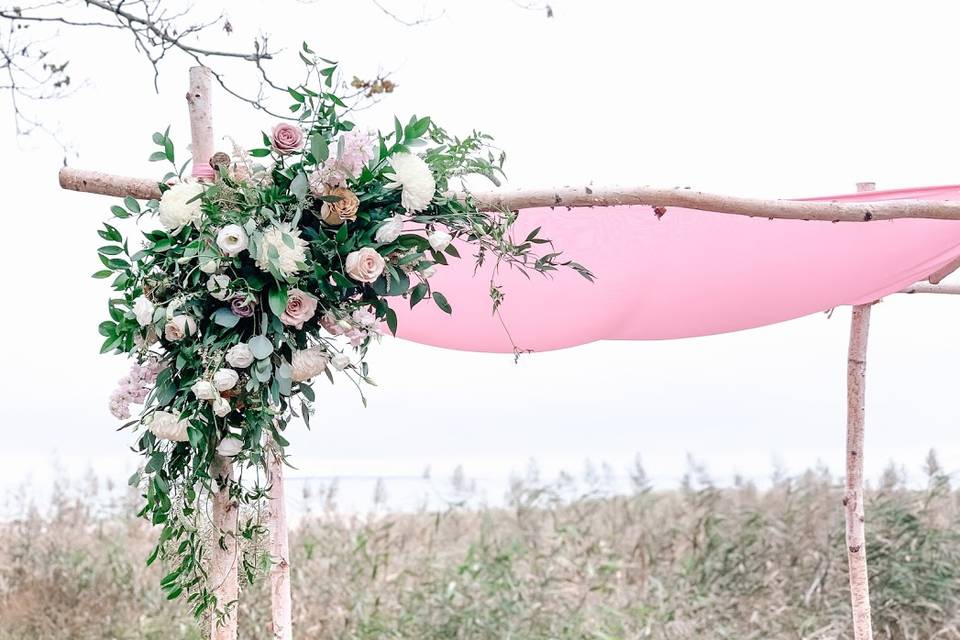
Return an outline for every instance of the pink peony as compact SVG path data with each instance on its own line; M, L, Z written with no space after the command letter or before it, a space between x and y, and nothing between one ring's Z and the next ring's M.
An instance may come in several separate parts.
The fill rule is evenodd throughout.
M292 326L298 329L302 329L305 322L310 320L314 315L316 311L318 302L316 298L309 294L298 289L289 289L286 308L280 318L285 325Z
M273 128L271 136L271 142L274 149L281 154L289 154L299 150L303 147L304 139L303 131L297 126L287 123L280 123Z

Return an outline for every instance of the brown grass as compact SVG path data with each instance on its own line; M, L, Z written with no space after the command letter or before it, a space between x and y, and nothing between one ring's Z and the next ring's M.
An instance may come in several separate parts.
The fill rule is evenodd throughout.
M560 498L562 487L531 480L514 486L508 508L352 517L323 510L310 516L292 535L296 637L324 639L624 639L643 638L820 639L849 638L849 614L840 494L837 483L823 472L809 472L799 477L777 479L771 489L761 491L747 484L721 490L694 473L678 491L651 491L638 474L632 495L611 497L588 491L573 501ZM18 520L0 525L0 639L195 639L203 636L180 604L165 602L157 586L162 569L143 567L152 534L144 524L116 513L133 513L133 501L101 511L60 491L48 516L26 509ZM877 638L897 639L960 639L960 504L945 475L932 463L926 490L908 490L892 472L871 494L867 509L868 549ZM267 639L268 597L262 583L243 595L240 638Z

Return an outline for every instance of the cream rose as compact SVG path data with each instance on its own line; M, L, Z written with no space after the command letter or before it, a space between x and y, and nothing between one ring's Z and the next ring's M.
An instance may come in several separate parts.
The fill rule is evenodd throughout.
M293 326L298 329L302 329L304 323L310 320L315 314L318 302L316 297L298 289L291 289L288 293L287 305L283 313L280 317L282 323L289 326Z
M217 390L222 392L227 391L235 387L239 380L239 375L233 369L225 368L221 368L214 373L213 378L213 383Z
M176 442L185 442L189 440L188 435L187 428L189 424L187 420L182 420L179 415L175 415L169 412L163 411L156 411L142 421L149 431L160 438Z
M207 283L206 287L211 296L220 301L224 301L231 297L229 289L229 285L231 281L230 277L224 274L210 276Z
M437 230L432 233L428 236L428 241L431 247L434 251L441 252L447 248L452 240L452 236L446 232Z
M231 412L231 408L230 403L226 398L218 397L212 402L212 410L217 417L224 417Z
M243 441L237 437L231 436L227 436L221 440L216 449L217 454L224 457L233 457L239 454L243 447Z
M359 282L371 283L378 279L383 272L385 267L384 260L377 251L369 247L364 247L347 255L345 263L345 270L348 276Z
M378 228L375 234L375 241L380 244L387 244L395 241L401 234L403 229L404 221L401 216L394 216L384 221Z
M137 321L141 327L147 326L151 324L155 310L155 306L150 300L143 296L139 296L134 301L132 310Z
M239 343L228 350L225 357L227 361L232 367L241 368L245 368L251 365L254 361L254 357L249 347L246 343Z
M336 354L330 361L331 366L332 366L339 371L341 371L347 367L350 363L350 358L343 354Z
M192 317L184 315L174 315L166 324L164 328L164 336L168 341L173 342L179 341L186 336L195 335L197 331L197 325L195 321Z
M207 380L198 380L191 386L191 391L198 399L212 401L219 397L219 393L213 383Z
M217 245L224 254L232 257L247 249L248 245L248 237L243 228L236 224L229 224L219 230L216 241Z

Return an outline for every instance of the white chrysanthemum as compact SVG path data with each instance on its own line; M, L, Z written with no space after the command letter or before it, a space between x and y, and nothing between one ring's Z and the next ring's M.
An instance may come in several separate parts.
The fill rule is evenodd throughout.
M282 224L270 228L263 233L259 242L256 260L257 266L268 273L272 261L283 275L288 276L300 270L306 259L306 250L307 242L301 238L299 229L292 229L289 224ZM275 248L278 257L270 261L270 248ZM292 240L292 248L284 240L284 234Z
M145 419L144 423L153 434L160 438L176 442L184 442L188 440L187 428L189 424L187 420L182 420L177 416L171 413L164 411L156 411Z
M292 382L303 382L308 380L323 372L327 365L328 359L326 352L322 347L313 347L305 350L295 351L292 358Z
M401 203L408 212L418 212L428 208L434 196L436 188L436 183L428 165L418 156L408 153L401 153L390 156L389 162L394 172L394 180L385 186L390 189L400 187L402 188Z
M198 183L179 183L174 185L161 196L158 213L160 222L167 230L176 231L189 224L198 222L202 214L201 207L201 199L196 197L203 192L203 186Z

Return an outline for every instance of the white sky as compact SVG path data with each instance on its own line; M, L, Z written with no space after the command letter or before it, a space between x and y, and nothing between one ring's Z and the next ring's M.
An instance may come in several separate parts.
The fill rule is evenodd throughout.
M873 180L882 188L957 183L960 95L956 78L958 6L948 3L903 2L646 2L554 0L554 19L504 1L430 3L427 14L446 7L443 17L423 27L400 27L367 1L305 3L284 1L231 3L232 37L216 34L204 45L242 48L258 27L287 51L273 67L299 74L296 49L303 38L350 73L369 76L380 67L393 71L399 92L361 117L370 127L389 127L393 115L428 114L452 131L483 128L508 151L508 174L514 187L573 183L679 185L743 195L786 197L848 192L856 181ZM672 342L601 343L523 358L461 353L387 340L370 359L378 383L365 410L348 384L324 392L311 433L295 427L290 434L299 475L416 475L428 464L440 476L462 462L469 476L504 477L536 458L545 472L581 468L586 458L624 468L638 452L655 481L675 483L690 452L717 476L767 477L775 460L794 472L822 461L838 473L843 465L845 364L849 309L839 309L831 320L821 315L747 332ZM111 199L59 191L55 181L63 154L43 139L16 140L6 101L0 109L5 232L0 270L4 275L0 319L0 490L50 477L53 459L73 474L92 467L104 475L125 478L137 463L128 432L115 433L106 398L129 365L122 358L99 356L97 325L105 316L107 287L88 275L98 269L96 226L107 217ZM891 458L917 471L928 448L936 446L947 469L960 467L956 389L960 299L900 295L875 308L869 354L867 468L875 476ZM189 132L185 105L186 63L171 59L162 66L159 96L153 92L149 70L122 35L88 32L56 43L70 53L75 79L89 77L89 85L46 111L71 144L77 166L150 177L150 133L169 124L184 158ZM271 121L218 93L215 114L216 130L253 144ZM420 15L421 2L387 4L407 17ZM229 67L238 80L250 69Z

